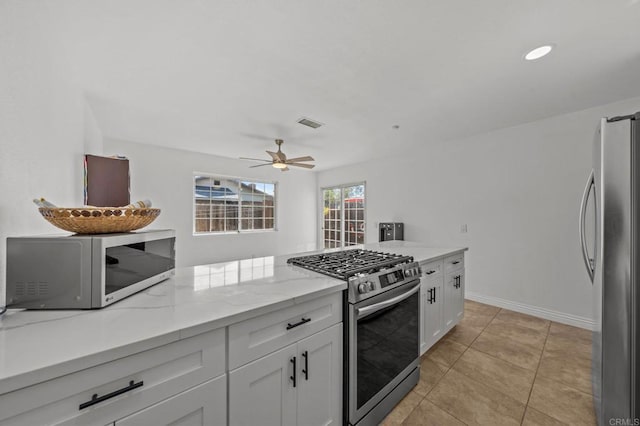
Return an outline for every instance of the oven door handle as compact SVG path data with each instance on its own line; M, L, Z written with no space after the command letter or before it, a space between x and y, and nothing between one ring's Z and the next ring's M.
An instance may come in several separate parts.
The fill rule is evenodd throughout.
M410 297L419 291L420 287L420 283L417 283L412 289L400 295L379 303L364 307L356 309L357 318L363 318L374 313L391 306L399 303Z

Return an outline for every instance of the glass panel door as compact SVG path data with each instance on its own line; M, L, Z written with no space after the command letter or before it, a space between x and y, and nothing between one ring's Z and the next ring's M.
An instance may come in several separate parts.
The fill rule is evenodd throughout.
M323 232L324 248L333 248L342 246L342 231L341 220L342 216L341 193L341 188L323 189Z
M365 227L365 183L353 185L336 187L323 189L323 222L322 224L324 248L332 248L341 247L364 243Z

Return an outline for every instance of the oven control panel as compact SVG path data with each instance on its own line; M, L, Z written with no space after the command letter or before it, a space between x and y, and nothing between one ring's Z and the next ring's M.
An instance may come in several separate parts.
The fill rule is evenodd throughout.
M402 265L373 273L365 274L360 274L349 278L349 302L352 303L368 298L392 288L396 287L419 278L421 274L420 266L415 262Z
M402 270L398 270L385 274L379 275L379 281L382 288L395 284L404 279L404 274Z

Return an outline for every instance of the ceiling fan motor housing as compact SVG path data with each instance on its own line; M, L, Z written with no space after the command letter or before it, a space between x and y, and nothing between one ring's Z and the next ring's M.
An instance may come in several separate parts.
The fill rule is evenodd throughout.
M311 169L316 166L312 164L301 163L304 161L315 161L313 157L309 156L299 157L291 159L287 159L286 155L281 150L281 145L285 142L281 139L275 139L275 142L278 147L277 152L265 151L272 157L272 161L247 158L246 159L265 162L266 164L251 166L249 167L258 167L267 165L271 165L275 168L285 171L289 170L288 165L304 168Z

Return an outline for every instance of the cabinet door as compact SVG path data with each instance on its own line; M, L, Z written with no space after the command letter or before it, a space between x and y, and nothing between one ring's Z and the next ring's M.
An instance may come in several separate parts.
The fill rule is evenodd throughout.
M296 386L300 385L300 377L299 370L300 360L295 349L297 345L293 344L234 370L229 373L229 422L230 426L273 425L296 425L296 390L293 386L292 376L296 378ZM294 373L294 359L297 372Z
M421 348L422 352L427 350L443 336L443 306L442 287L441 282L435 281L426 281L424 290L425 294L424 303L423 326L424 342Z
M193 426L226 425L226 374L163 401L116 422L114 426L134 426L157 425L186 426Z
M464 314L464 270L459 270L447 274L445 278L444 305L444 329L447 331L459 322L462 318Z
M300 341L298 345L298 353L300 357L300 363L298 367L299 384L298 388L297 417L297 424L307 426L338 425L342 423L341 413L342 399L342 324L337 324L329 328Z

